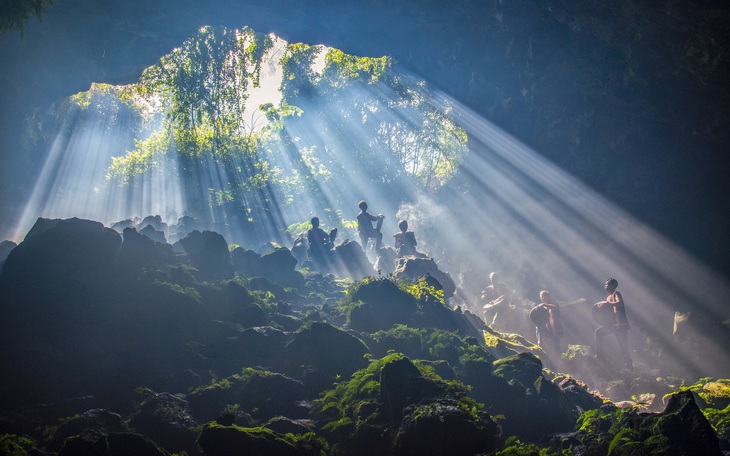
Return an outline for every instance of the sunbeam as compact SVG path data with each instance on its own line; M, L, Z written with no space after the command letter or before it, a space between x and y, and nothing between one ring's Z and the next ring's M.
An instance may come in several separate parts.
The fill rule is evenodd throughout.
M591 345L593 338L590 305L605 298L601 287L608 277L617 277L629 311L631 345L661 344L693 374L716 373L719 365L728 366L726 349L707 331L705 345L714 348L701 356L674 342L672 331L675 311L688 312L718 323L729 318L723 303L730 292L727 282L665 238L482 117L400 68L389 68L391 81L364 80L347 85L336 79L330 89L296 98L297 115L272 116L265 122L257 117L265 113L246 107L242 136L236 136L232 146L216 107L207 126L205 113L195 112L175 139L168 139L160 112L158 124L146 131L147 139L133 143L136 132L130 115L118 115L120 107L103 95L104 104L69 115L62 123L13 237L18 241L38 217L83 217L109 224L126 219L159 214L166 223L175 224L179 216L193 214L232 243L252 247L269 240L288 247L313 215L321 218L323 228L338 227L341 241L358 239L354 227L358 201L366 199L372 212L385 214L384 243L390 245L399 220L406 219L419 240L418 247L460 282L459 305L481 316L477 296L491 271L497 271L526 305L537 301L538 292L546 288L556 300L568 303L566 332L571 343ZM315 81L332 76L331 62L319 54L311 72ZM276 64L261 74L261 86L270 93L283 72ZM281 91L269 99L258 92L255 104L274 103L284 113ZM266 58L280 60L286 46L278 41ZM137 148L119 159L120 151L133 148ZM188 140L195 148L184 152ZM519 330L529 330L526 319Z

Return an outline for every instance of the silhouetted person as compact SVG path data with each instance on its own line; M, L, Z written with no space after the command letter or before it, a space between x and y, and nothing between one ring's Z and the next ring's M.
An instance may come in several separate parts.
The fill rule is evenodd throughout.
M633 363L631 358L627 340L628 336L629 323L626 315L625 304L621 294L616 289L618 285L617 279L609 278L605 283L605 289L608 294L607 300L597 304L598 308L603 308L606 306L611 306L613 313L612 325L599 326L595 331L595 339L596 357L601 358L605 358L605 354L603 348L603 338L607 335L613 333L615 336L627 369L632 369Z
M530 311L530 318L536 326L537 343L549 354L559 357L562 352L561 339L563 332L561 323L559 306L555 303L551 302L549 293L546 289L540 292L539 297L541 302Z
M335 228L328 234L319 227L320 223L318 216L311 219L312 228L307 233L307 238L309 245L309 254L312 259L317 262L323 262L331 252L334 246L334 241L338 230Z
M512 293L504 283L498 282L496 272L489 273L490 285L485 288L482 292L480 301L483 305L486 324L494 324L499 314L504 313L509 310L509 305L511 302Z
M381 247L383 235L381 230L384 217L381 213L375 216L367 212L368 204L363 200L358 203L358 206L361 210L357 217L358 227L358 231L363 250L366 250L368 240L371 238L375 239L375 245L376 251L379 251ZM377 222L375 229L372 224L373 220Z
M397 252L397 256L400 257L410 255L417 255L416 246L417 244L414 232L412 231L408 231L408 222L405 220L400 221L398 226L400 231L392 236L395 238L395 247Z

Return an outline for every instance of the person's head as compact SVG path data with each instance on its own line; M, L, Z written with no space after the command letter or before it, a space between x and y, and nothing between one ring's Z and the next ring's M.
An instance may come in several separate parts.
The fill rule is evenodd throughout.
M358 206L362 211L366 211L368 207L368 206L365 200L361 200L358 204Z
M607 292L611 293L616 290L617 286L618 286L618 282L617 280L613 278L609 278L605 283L604 287Z
M313 217L310 221L313 228L318 228L320 224L320 221L318 217Z
M399 229L403 232L406 232L408 228L408 222L405 220L401 220L398 225Z
M550 296L548 291L547 290L543 290L539 292L539 297L542 303L548 303L550 300Z
M489 279L491 283L495 284L497 280L497 276L496 272L491 272L489 275Z

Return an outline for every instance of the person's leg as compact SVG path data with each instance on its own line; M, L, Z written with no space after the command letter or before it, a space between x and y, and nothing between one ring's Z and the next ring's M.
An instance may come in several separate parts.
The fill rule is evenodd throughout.
M595 352L596 350L595 356L603 358L605 357L603 350L603 338L607 333L607 328L601 326L596 329L594 333L595 339Z
M363 251L367 251L367 245L369 238L366 232L362 231L358 233L361 241L361 246Z
M379 252L381 248L383 236L382 232L378 231L374 233L374 234L376 245L375 244L376 252Z
M628 333L626 329L616 329L614 332L622 355L624 360L625 365L627 369L633 369L633 362L630 353L627 339Z

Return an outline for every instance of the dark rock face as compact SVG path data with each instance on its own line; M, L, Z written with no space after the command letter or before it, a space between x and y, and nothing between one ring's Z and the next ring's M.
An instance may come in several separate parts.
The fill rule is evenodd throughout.
M412 320L417 310L417 304L413 296L401 290L392 282L388 280L374 280L359 287L353 296L353 301L362 301L362 305L352 309L349 319L353 328L360 331L373 332L380 330L385 330L398 323L407 324Z
M143 266L157 266L165 264L174 264L177 260L171 246L167 244L156 242L149 237L137 232L135 228L127 227L122 231L123 242L119 252L119 257L122 262L129 267L133 268Z
M5 260L9 254L17 245L13 242L8 240L3 240L5 241L0 242L0 272L1 270L2 264Z
M363 368L368 364L364 356L368 352L367 348L360 340L349 334L326 323L314 322L309 328L305 328L295 333L283 349L280 359L276 360L275 364L281 371L289 374L296 378L301 378L308 388L314 388L320 391L330 386L333 379L338 375L348 377L357 370Z
M89 434L72 437L66 440L65 444L58 454L60 456L118 456L127 455L150 456L169 456L169 453L159 448L153 441L146 437L137 434L125 433L111 433L109 434Z
M100 434L126 432L130 431L123 418L118 414L102 409L91 409L79 415L77 415L65 421L59 426L54 434L52 439L53 445L56 449L60 449L67 438L84 433L94 432Z
M232 268L230 254L228 250L228 245L222 235L211 231L204 231L202 232L195 230L179 241L187 253L192 264L203 272L213 274L221 274L230 273Z
M659 414L640 415L638 424L641 431L645 432L646 438L659 434L667 438L669 447L672 455L721 455L718 437L696 404L691 391L685 391L671 395L664 411Z
M187 451L189 455L197 451L195 443L196 433L192 430L199 424L190 413L188 401L184 399L182 394L158 393L148 392L146 397L135 412L128 419L128 426L135 432L146 436L165 449L176 452Z
M338 276L349 277L355 279L361 279L365 277L373 275L375 271L363 251L361 246L356 242L347 240L334 248L334 258L331 262L330 267Z
M153 226L148 224L144 228L140 229L139 233L147 237L155 242L164 243L168 242L166 240L164 231L155 229Z
M443 386L423 377L417 367L406 357L386 364L381 371L380 382L380 395L383 401L383 405L386 410L391 421L396 422L400 421L405 405L418 404L429 399L434 399L444 394Z
M289 456L320 456L323 448L315 443L308 443L300 441L295 443L287 437L266 428L242 428L234 426L223 426L215 424L207 424L203 429L198 439L198 443L207 456L228 456L242 454L253 456L268 456L272 455Z
M396 439L393 452L393 456L415 456L429 454L459 455L468 456L478 454L486 454L495 450L498 431L497 427L492 421L489 424L475 420L465 412L457 407L448 403L432 403L411 408L406 412Z
M230 404L239 404L243 410L253 410L252 417L261 423L278 416L284 416L294 419L306 418L308 410L299 403L308 397L305 387L302 382L292 379L281 374L269 373L248 369L243 374L230 377L226 383L227 387L215 386L203 388L189 395L188 399L195 414L204 421L210 421L224 412L226 406Z
M112 261L121 244L121 236L113 230L104 227L101 223L75 218L64 220L54 220L39 218L22 242L9 253L3 268L3 279L12 282L18 281L36 284L47 281L54 283L72 280L90 281L97 278L111 267Z

